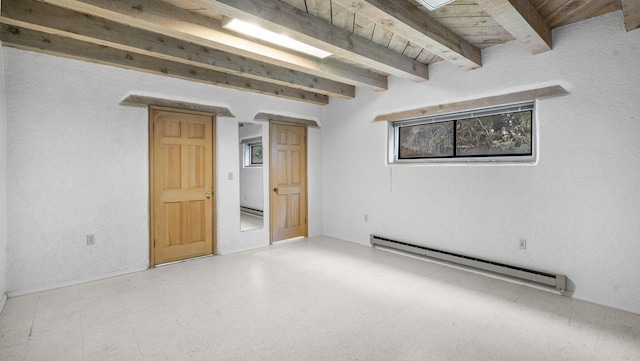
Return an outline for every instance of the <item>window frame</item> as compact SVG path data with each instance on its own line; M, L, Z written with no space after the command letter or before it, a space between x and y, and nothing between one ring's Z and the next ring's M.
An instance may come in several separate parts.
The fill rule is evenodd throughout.
M253 147L258 146L263 146L261 137L249 139L242 141L243 147L243 167L248 168L252 168L263 167L264 161L263 157L263 162L259 163L254 163L252 160L252 151ZM264 150L263 155L264 157Z
M432 164L451 163L455 164L465 163L469 164L480 163L523 164L536 164L538 149L537 142L537 100L531 100L493 106L484 107L414 118L402 119L388 122L388 154L387 163L391 165ZM457 127L455 121L476 117L494 115L531 110L531 154L515 155L486 155L460 156L456 155L456 147ZM453 141L454 147L453 156L414 158L399 158L399 136L400 128L431 123L448 122L453 121Z

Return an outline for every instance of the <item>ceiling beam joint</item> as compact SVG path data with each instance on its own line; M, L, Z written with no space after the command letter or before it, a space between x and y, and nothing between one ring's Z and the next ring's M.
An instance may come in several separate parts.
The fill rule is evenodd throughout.
M552 49L552 34L551 29L543 18L528 0L476 0L479 5L486 11L520 43L534 54L542 53Z

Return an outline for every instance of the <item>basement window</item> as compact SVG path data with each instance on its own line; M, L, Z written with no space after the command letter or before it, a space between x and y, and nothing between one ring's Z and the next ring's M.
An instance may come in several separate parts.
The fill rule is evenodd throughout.
M243 154L244 161L243 163L244 167L262 167L263 163L263 147L261 138L255 138L247 141L243 141Z
M389 122L389 163L461 162L535 162L534 115L534 101L520 103L497 106L411 119Z

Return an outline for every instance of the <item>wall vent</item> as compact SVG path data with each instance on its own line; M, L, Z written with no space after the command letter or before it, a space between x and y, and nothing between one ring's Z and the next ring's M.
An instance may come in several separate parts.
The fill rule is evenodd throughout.
M370 237L370 244L375 247L382 247L406 252L426 257L486 271L554 288L562 292L566 292L566 276L552 273L535 270L478 258L454 253L423 246L412 244L371 234Z

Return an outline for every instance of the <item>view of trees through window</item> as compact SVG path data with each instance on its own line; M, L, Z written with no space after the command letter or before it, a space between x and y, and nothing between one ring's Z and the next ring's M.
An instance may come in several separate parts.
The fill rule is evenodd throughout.
M454 131L453 122L440 122L438 123L429 123L399 128L399 134L400 142L399 157L403 159L412 158L445 157L453 156L453 149Z
M251 164L254 165L259 165L263 164L263 157L262 144L260 143L258 144L252 144L250 148L251 148Z
M400 126L397 133L398 159L436 158L459 157L505 156L532 155L532 110L527 110L450 120L439 122L427 122L415 125Z
M243 167L261 167L263 163L263 146L261 140L253 142L244 143L243 148Z

